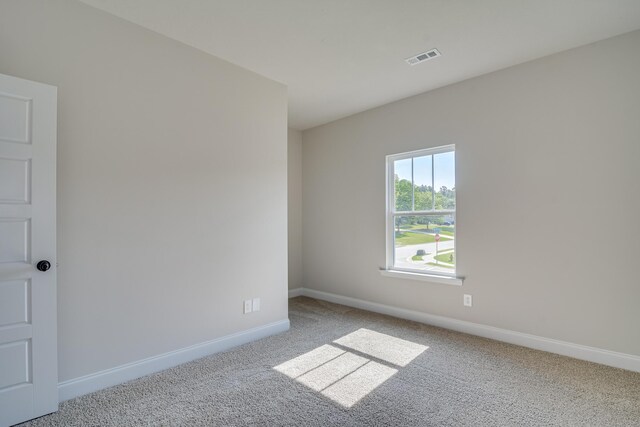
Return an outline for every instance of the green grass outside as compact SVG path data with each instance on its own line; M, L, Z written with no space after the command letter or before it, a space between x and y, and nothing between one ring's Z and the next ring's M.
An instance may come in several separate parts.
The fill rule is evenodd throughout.
M395 239L396 245L403 246L410 245L414 245L427 243L431 243L435 242L434 235L428 234L415 233L406 231L399 232L395 231ZM442 235L440 241L452 240Z
M430 224L428 229L425 224L403 224L400 228L407 230L412 230L425 232L430 233L435 233L434 229L437 228L441 229L440 234L442 235L454 237L454 226L443 226L435 224Z
M453 269L455 267L446 265L441 264L437 264L432 262L429 262L428 265L435 266L443 268Z
M423 259L423 255L414 255L412 258L413 261L422 261Z
M433 228L439 228L440 230L440 234L444 236L449 236L453 237L454 235L454 227L450 226L439 226L435 225L437 226L433 226Z
M433 258L437 260L438 261L444 262L446 263L455 264L455 256L453 250L447 252L443 253L439 253L438 255ZM453 261L451 258L453 255Z

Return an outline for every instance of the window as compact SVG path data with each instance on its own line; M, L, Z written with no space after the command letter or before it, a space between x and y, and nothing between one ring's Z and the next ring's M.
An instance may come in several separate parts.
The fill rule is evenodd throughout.
M387 156L387 270L440 276L452 278L456 276L455 230L456 226L455 163L455 150L453 145Z

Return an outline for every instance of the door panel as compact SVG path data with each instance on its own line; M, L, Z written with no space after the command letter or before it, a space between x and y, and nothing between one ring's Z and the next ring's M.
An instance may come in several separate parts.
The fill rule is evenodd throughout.
M29 160L6 158L0 158L0 182L11 182L13 185L0 185L0 202L5 203L17 203L24 204L29 202L29 193L30 185L29 180L30 176L29 167Z
M7 141L23 143L30 143L31 99L6 93L0 93L0 139ZM12 92L10 87L9 92Z
M23 340L2 345L0 345L0 388L4 388L29 383L30 364L30 360L29 356L30 352L29 345L30 340Z
M0 236L2 236L2 243L0 246L0 263L14 263L21 262L25 263L29 262L30 236L30 229L29 225L30 221L28 218L4 218L0 220Z
M56 190L55 186L56 138L56 88L0 74L0 426L7 426L57 410L57 338L56 315ZM47 260L53 265L49 271L39 271L34 267L39 260Z
M5 326L22 323L29 323L29 309L31 305L30 296L30 288L28 280L9 280L0 283L0 328Z

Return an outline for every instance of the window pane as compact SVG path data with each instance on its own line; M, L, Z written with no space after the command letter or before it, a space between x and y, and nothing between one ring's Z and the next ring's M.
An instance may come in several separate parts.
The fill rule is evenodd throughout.
M433 177L432 172L432 156L424 156L414 158L413 166L414 172L414 188L415 210L433 210L432 195L432 181Z
M409 211L413 210L412 201L413 203L412 184L412 158L400 160L394 162L395 198L395 207L396 211Z
M434 172L435 206L436 210L451 210L455 209L455 152L448 152L434 155Z
M395 216L394 221L394 268L416 270L427 272L451 274L455 274L455 258L454 247L455 221L453 215L432 215L410 216Z

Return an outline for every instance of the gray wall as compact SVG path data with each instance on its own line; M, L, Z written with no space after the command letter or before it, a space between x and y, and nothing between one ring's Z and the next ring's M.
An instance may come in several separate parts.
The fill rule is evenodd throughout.
M308 288L640 356L638 257L640 253L640 167L640 31L614 38L493 73L358 114L303 133L303 284ZM455 143L457 150L457 250L459 273L468 279L459 287L384 277L377 270L385 264L385 155ZM462 293L472 293L475 306L466 309L462 303ZM420 72L428 72L429 63L424 65Z
M302 286L302 132L294 129L288 129L288 251L288 270L289 274L288 279L288 285L289 289L294 289Z
M59 380L66 380L287 318L287 89L282 85L80 3L64 0L5 0L0 3L0 72L58 86L59 101L58 172ZM261 297L261 312L242 315L242 299Z

